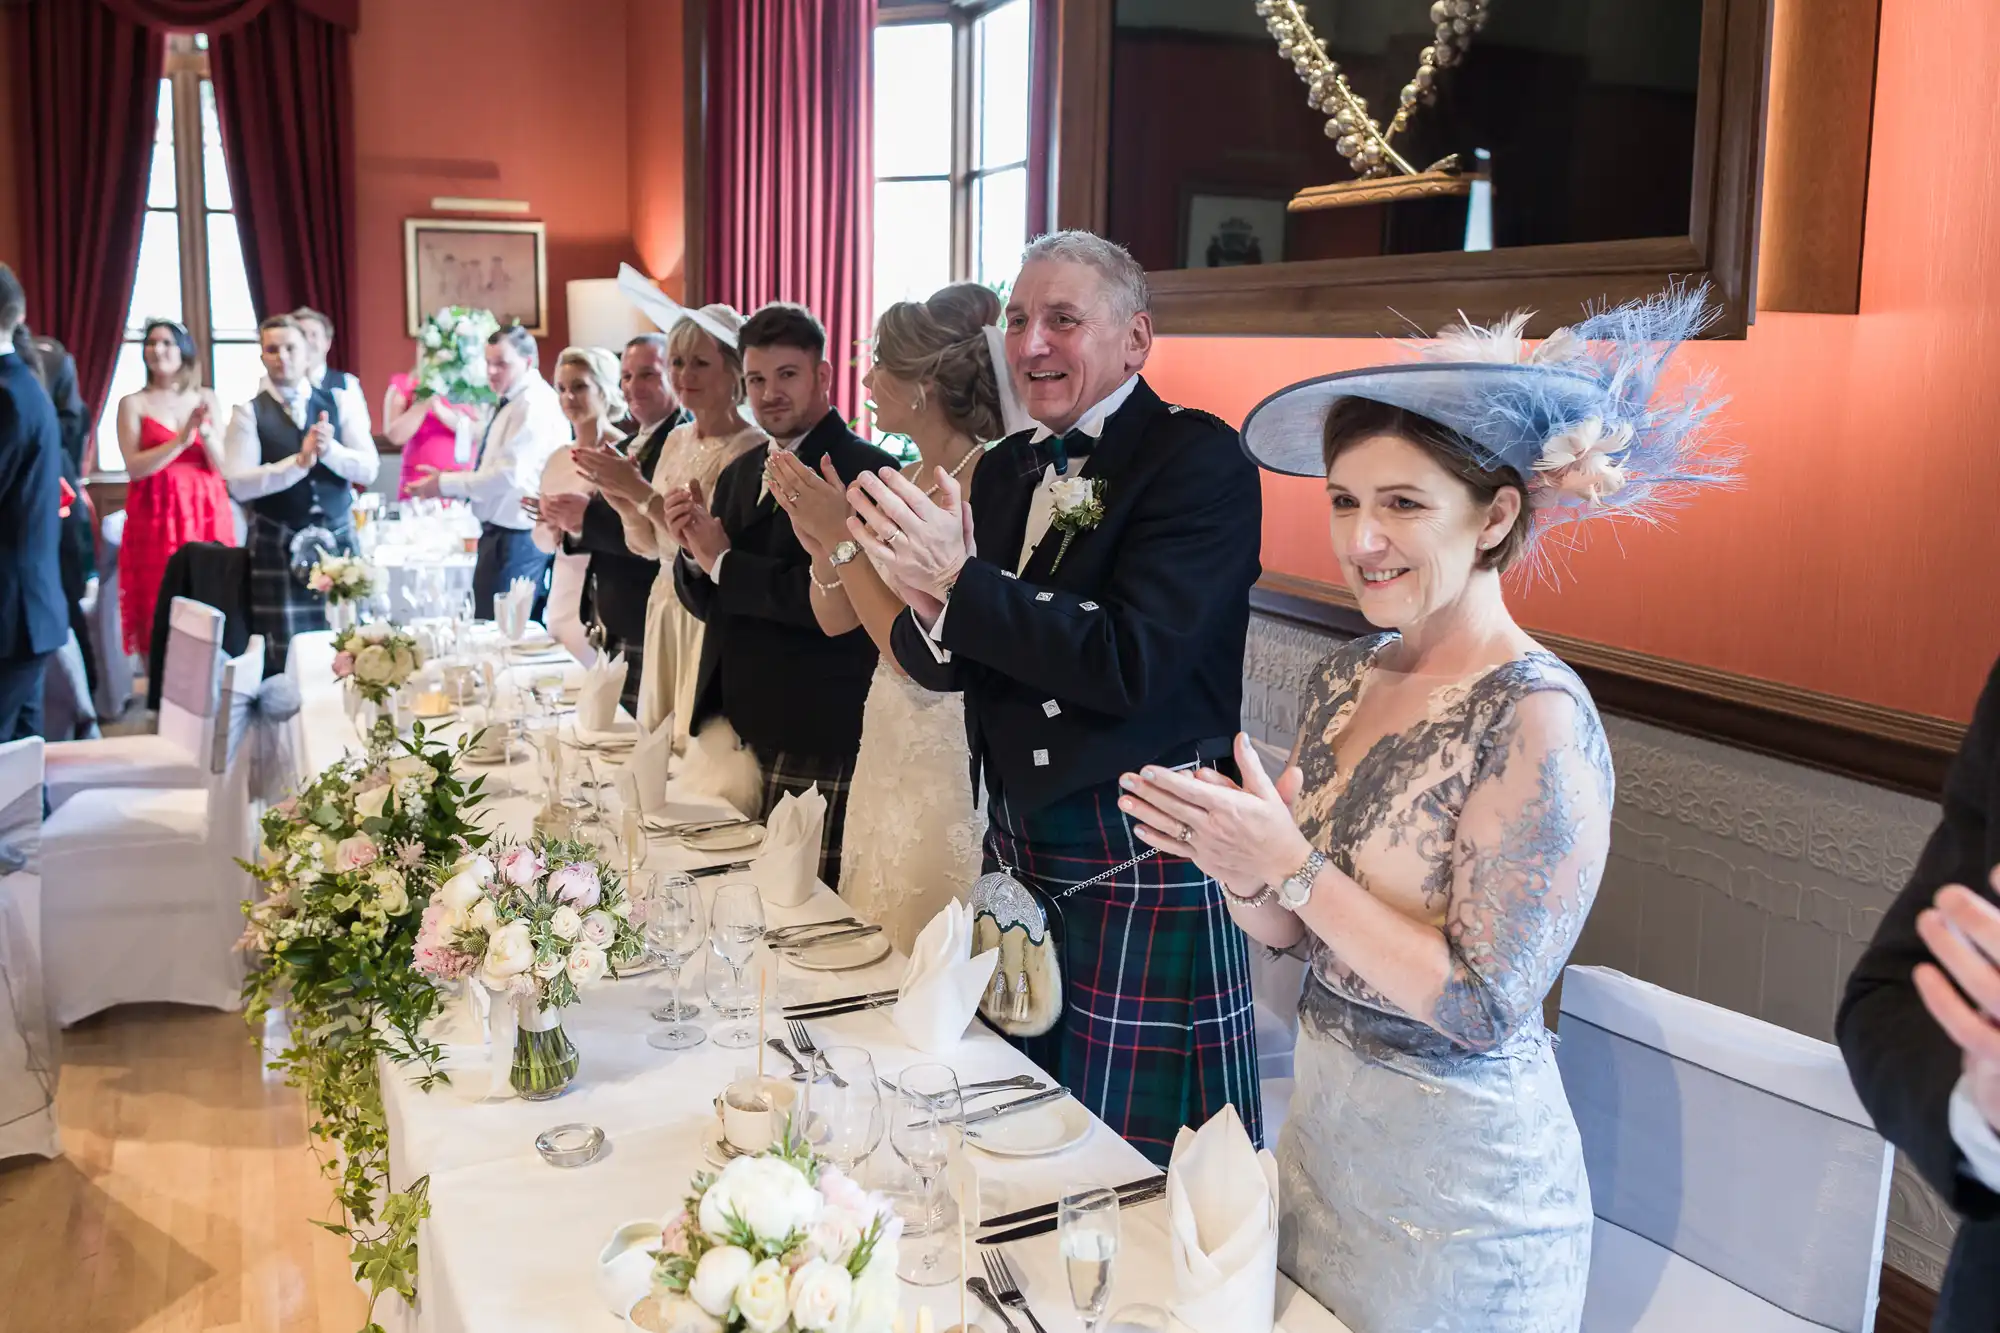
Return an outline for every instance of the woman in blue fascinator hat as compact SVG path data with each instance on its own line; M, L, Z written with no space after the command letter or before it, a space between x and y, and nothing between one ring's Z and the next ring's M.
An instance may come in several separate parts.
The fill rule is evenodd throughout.
M1268 470L1326 478L1335 555L1365 617L1384 632L1343 644L1318 666L1292 762L1274 782L1240 736L1241 787L1212 772L1126 774L1123 804L1148 842L1188 857L1226 886L1236 923L1263 944L1308 958L1292 1106L1277 1148L1281 1180L1280 1267L1357 1332L1553 1333L1579 1326L1589 1270L1592 1211L1580 1144L1542 1020L1542 1004L1579 934L1605 865L1615 780L1600 718L1581 680L1512 621L1500 576L1565 524L1608 515L1648 520L1701 486L1728 480L1728 460L1700 447L1717 402L1704 379L1666 390L1661 375L1675 347L1706 323L1705 289L1680 287L1648 300L1602 311L1533 345L1520 336L1528 318L1449 329L1407 362L1319 377L1287 387L1256 407L1242 429L1245 450Z

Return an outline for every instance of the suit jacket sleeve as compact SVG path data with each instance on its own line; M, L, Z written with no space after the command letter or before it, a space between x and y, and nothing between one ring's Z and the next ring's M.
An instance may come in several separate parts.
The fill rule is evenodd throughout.
M601 552L614 555L631 554L625 538L624 524L617 512L602 495L592 495L587 505L580 534L563 540L565 548L572 552Z
M921 626L916 623L914 612L906 609L893 621L891 644L897 662L912 681L929 691L940 693L962 690L964 685L959 673L957 658L940 663Z
M1000 566L980 558L968 562L952 592L940 646L1039 691L1115 717L1135 716L1178 686L1202 655L1197 649L1232 602L1239 603L1256 576L1261 525L1261 494L1256 470L1224 433L1187 441L1157 468L1120 537L1116 556L1102 592L1086 597L1004 576Z
M783 541L781 550L771 554L732 547L722 569L720 581L713 584L716 606L728 614L764 619L816 631L820 626L811 604L810 558L794 538ZM890 456L869 446L830 449L837 473L847 482L865 469L895 464ZM761 469L734 469L728 474L731 480L761 477ZM726 512L718 489L716 512Z
M1948 1101L1962 1070L1961 1051L1927 1012L1911 978L1914 965L1934 959L1915 930L1916 918L1943 885L1957 882L1992 898L1988 883L1989 822L1994 816L1996 760L2000 760L2000 664L1996 664L1945 784L1940 823L1929 839L1910 881L1885 916L1849 980L1836 1024L1837 1036L1857 1092L1884 1137L1909 1156L1930 1184L1963 1216L1982 1219L2000 1215L2000 1197L1960 1169L1964 1160L1948 1126Z

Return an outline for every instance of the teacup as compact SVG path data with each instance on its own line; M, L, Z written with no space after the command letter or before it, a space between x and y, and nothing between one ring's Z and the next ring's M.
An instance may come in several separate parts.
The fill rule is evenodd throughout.
M789 1081L767 1076L760 1081L755 1075L740 1078L728 1085L715 1101L725 1140L737 1152L752 1155L763 1152L779 1140L796 1103L796 1087Z
M654 1261L662 1241L662 1227L658 1221L634 1221L619 1227L600 1253L598 1264L598 1292L612 1313L622 1315L651 1290Z

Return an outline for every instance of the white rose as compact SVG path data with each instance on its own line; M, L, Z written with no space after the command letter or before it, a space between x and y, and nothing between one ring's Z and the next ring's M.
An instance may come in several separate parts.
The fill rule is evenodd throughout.
M409 647L399 644L393 648L393 661L397 679L405 679L414 673L420 662L417 654Z
M631 912L629 901L621 899L608 909L611 914L621 920L629 920Z
M482 892L468 910L466 919L468 925L474 929L492 933L498 929L497 914L494 902ZM515 923L522 925L525 930L525 923Z
M1050 487L1050 497L1053 509L1057 512L1067 512L1086 504L1093 498L1094 490L1092 480L1078 476L1056 480Z
M481 853L467 853L454 864L452 870L453 875L468 875L482 885L490 883L494 877L495 869L493 862Z
M565 970L567 960L560 953L552 953L549 957L537 959L533 969L534 975L541 980L548 980Z
M434 783L437 771L425 759L412 755L403 755L391 760L387 766L387 772L393 780L414 780L426 788Z
M558 907L552 915L549 928L559 938L565 940L575 940L582 931L583 919L574 908L565 904Z
M493 932L489 937L486 955L482 965L482 978L491 990L506 989L513 978L533 967L535 955L528 925L525 921L515 921Z
M786 1275L776 1260L768 1259L756 1265L738 1286L736 1292L736 1305L750 1333L777 1333L787 1323L789 1316Z
M580 944L571 951L567 963L568 974L573 985L580 989L595 983L607 973L607 960L604 951L586 944Z
M859 1244L865 1228L865 1221L846 1209L829 1205L812 1224L808 1234L812 1245L819 1255L834 1264L844 1265Z
M382 644L388 639L393 628L385 622L372 622L361 626L355 631L363 642L369 644Z
M394 656L382 645L371 645L363 648L355 657L354 678L365 683L378 685L387 684L392 678L395 668Z
M776 1243L810 1224L822 1207L822 1199L796 1168L776 1158L748 1157L733 1160L703 1197L697 1220L702 1230L712 1235L724 1234L731 1213L749 1227L757 1237Z
M581 936L586 943L598 949L606 948L615 940L617 932L617 920L607 912L602 910L593 910L580 919ZM565 906L558 909L557 915L572 910Z
M442 337L438 329L434 326L427 326L423 332L423 342L425 347L434 349L440 346L442 342Z
M799 1268L791 1278L788 1295L795 1327L808 1333L843 1333L851 1312L853 1282L844 1266L815 1257Z
M889 1333L897 1314L900 1301L900 1287L894 1271L893 1257L886 1268L872 1262L867 1270L852 1285L849 1314L845 1333Z
M720 1246L705 1253L698 1263L688 1289L689 1298L704 1311L718 1318L725 1317L734 1301L738 1286L751 1272L755 1262L748 1251L734 1246Z
M393 791L392 787L384 785L355 794L354 804L357 815L363 818L379 818L384 816L387 802Z
M434 894L433 900L445 909L451 922L457 927L467 923L467 914L484 896L480 882L470 873L462 871L446 879Z
M378 867L371 877L378 891L377 905L386 916L400 916L408 910L410 904L403 875L392 867Z
M663 1333L724 1333L724 1326L719 1319L711 1315L685 1296L660 1291L653 1298L653 1321L645 1326L658 1329Z

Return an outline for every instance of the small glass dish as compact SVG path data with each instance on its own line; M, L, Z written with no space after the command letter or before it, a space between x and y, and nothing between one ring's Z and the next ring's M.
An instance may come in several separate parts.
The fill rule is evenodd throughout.
M549 1164L561 1168L575 1168L589 1164L602 1154L607 1142L604 1131L599 1127L582 1123L568 1123L551 1128L538 1135L535 1142L538 1151Z

